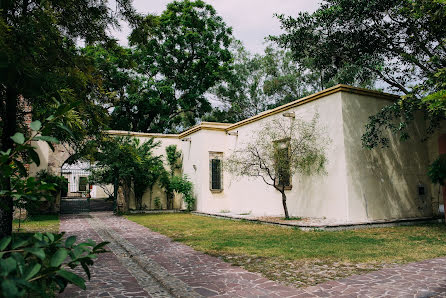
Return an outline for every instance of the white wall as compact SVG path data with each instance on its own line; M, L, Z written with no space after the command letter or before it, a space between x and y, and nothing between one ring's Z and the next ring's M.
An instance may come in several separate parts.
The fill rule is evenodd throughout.
M342 92L345 143L346 147L347 170L349 199L349 219L357 221L366 220L375 220L405 218L432 216L431 185L426 173L429 162L427 143L422 141L422 137L425 133L424 120L420 116L411 128L411 138L403 142L393 135L388 133L390 144L389 148L378 148L369 150L362 147L361 137L365 131L365 126L368 121L368 117L377 113L385 106L393 102L379 98ZM418 196L418 184L425 186L427 193L424 197Z
M225 210L237 213L250 213L256 215L283 216L283 210L280 192L265 184L262 180L254 178L234 178L228 173L224 172L224 190L220 193L212 193L209 189L209 151L223 152L224 158L228 156L231 152L252 139L265 122L278 118L283 118L282 112L237 128L233 131L238 131L238 136L227 135L223 132L203 130L192 135L191 147L185 156L186 160L191 160L187 165L185 162L185 173L191 173L190 167L194 162L197 166L197 171L194 175L197 192L197 210L204 212L219 212ZM320 123L326 127L328 136L333 140L328 152L328 175L317 177L304 177L295 175L292 180L293 189L287 192L287 199L290 215L335 218L345 218L347 214L347 188L345 172L345 161L342 122L342 106L340 93L335 93L289 110L296 112L296 116L306 120L311 120L317 111L320 116Z

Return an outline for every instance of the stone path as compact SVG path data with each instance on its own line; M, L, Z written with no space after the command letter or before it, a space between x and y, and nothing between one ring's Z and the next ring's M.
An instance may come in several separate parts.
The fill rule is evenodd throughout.
M83 291L71 285L61 296L90 297L106 296L119 297L284 297L446 297L446 258L439 258L355 276L340 280L327 282L311 287L298 289L282 285L240 268L221 261L217 258L206 255L133 222L129 221L122 217L115 217L108 213L90 213L90 215L61 216L61 230L99 241L103 240L111 242L108 247L113 253L101 255L92 270L92 279L87 285L87 291Z

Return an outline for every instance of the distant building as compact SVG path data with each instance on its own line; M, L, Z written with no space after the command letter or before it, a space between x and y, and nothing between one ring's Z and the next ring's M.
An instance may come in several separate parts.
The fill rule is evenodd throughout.
M194 184L194 194L196 198L196 209L201 212L216 213L226 210L236 213L250 213L254 215L275 216L283 215L280 193L258 179L248 178L235 179L219 165L234 150L244 143L248 142L265 121L283 117L283 113L294 113L296 117L306 120L312 119L315 113L319 114L321 124L327 127L327 133L332 141L328 150L327 176L308 177L292 176L291 186L287 193L287 200L290 216L310 217L321 217L349 222L358 222L408 218L431 217L439 213L438 187L431 184L426 174L428 165L437 157L439 152L438 135L433 136L428 142L421 142L418 135L402 143L389 133L390 148L369 150L362 148L361 139L369 116L377 113L381 108L394 102L398 97L394 95L343 85L333 87L257 115L234 124L204 122L187 130L180 134L159 134L118 131L107 131L112 135L121 136L128 135L139 138L143 141L153 137L163 144L155 153L164 155L166 146L175 144L182 153L183 165L182 170ZM165 206L165 192L157 185L151 195L147 192L143 198L143 204L149 209L155 208L155 197ZM415 122L413 131L422 133L425 129L424 119ZM174 208L184 208L181 199L177 195ZM131 201L130 208L135 208L135 204ZM78 188L82 174L77 181Z

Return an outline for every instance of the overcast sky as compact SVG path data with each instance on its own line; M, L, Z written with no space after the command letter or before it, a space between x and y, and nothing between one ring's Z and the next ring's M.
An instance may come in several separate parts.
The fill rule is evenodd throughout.
M299 11L314 11L319 6L320 0L207 0L206 2L212 5L227 24L233 28L233 33L236 38L242 41L247 48L252 52L261 53L264 48L264 38L269 35L275 35L281 33L279 21L273 17L274 13L296 16ZM134 7L141 13L147 14L148 13L160 14L171 0L134 0ZM125 25L123 25L120 32L113 33L119 40L121 44L126 45L129 32L129 28Z

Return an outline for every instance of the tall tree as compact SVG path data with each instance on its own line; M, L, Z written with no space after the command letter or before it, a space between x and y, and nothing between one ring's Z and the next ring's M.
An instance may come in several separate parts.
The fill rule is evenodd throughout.
M161 144L152 138L145 142L141 143L138 138L108 136L100 144L100 150L95 154L94 158L96 163L89 180L93 183L104 184L113 184L115 187L114 193L116 197L119 186L123 191L125 204L124 211L128 211L130 200L130 196L132 189L135 195L136 205L138 209L142 208L142 196L148 188L158 180L158 175L161 175L162 161L159 156L153 155L153 150Z
M235 40L230 47L234 57L234 62L229 76L212 90L214 97L215 107L212 112L206 115L204 119L209 121L230 122L237 122L255 115L266 110L282 105L339 83L341 76L334 77L321 84L321 71L315 67L311 59L303 59L298 62L294 61L292 51L280 49L271 44L267 46L263 54L250 54L239 41ZM351 69L345 69L344 74L351 74Z
M360 85L368 80L373 74L392 90L405 95L401 101L387 108L371 119L363 139L364 146L371 148L380 145L387 145L388 139L382 134L387 127L405 139L410 135L408 123L414 119L414 112L423 110L426 118L431 124L428 132L433 131L446 116L439 103L444 101L446 54L446 3L441 0L374 0L370 1L356 0L326 0L315 13L300 13L296 18L280 15L279 18L286 33L272 38L281 46L291 50L296 60L309 59L324 73L325 80L340 75L345 68L352 68L357 70L340 82ZM422 99L431 94L437 94L432 98Z
M139 131L164 132L175 131L192 124L205 113L211 111L211 106L205 95L208 90L228 74L231 58L231 54L228 49L231 35L231 30L217 14L214 8L200 0L194 1L185 0L171 2L160 16L150 15L138 19L129 39L138 67L135 69L137 76L132 87L127 90L126 97L118 102L112 114L112 128Z
M0 109L1 151L14 147L11 137L22 128L20 119L30 112L23 108L27 106L32 109L32 116L36 119L44 119L52 114L55 102L77 102L76 108L69 112L78 117L70 117L73 134L61 133L57 129L53 133L61 142L75 135L79 136L78 140L82 140L85 135L99 132L106 114L104 109L94 101L95 95L101 92L97 82L101 79L93 74L93 64L76 47L76 43L80 40L88 44L109 41L107 33L110 28L118 25L118 17L109 7L107 1L82 0L65 2L28 0L10 1L6 0L0 2ZM0 235L9 234L12 221L12 198L8 197L0 210ZM121 15L129 15L133 13L129 0L119 1ZM5 178L0 182L3 190L10 190L10 181Z

